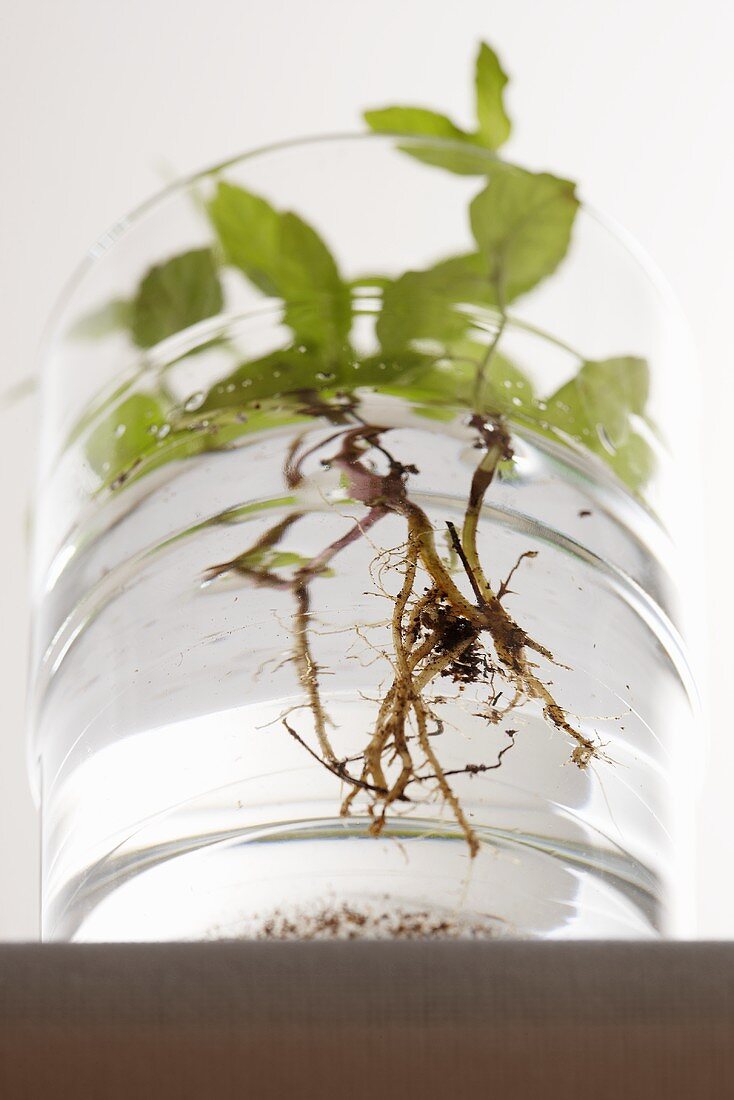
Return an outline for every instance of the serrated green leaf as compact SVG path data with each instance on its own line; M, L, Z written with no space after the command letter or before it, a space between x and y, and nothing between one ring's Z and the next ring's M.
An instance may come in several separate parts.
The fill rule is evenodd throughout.
M216 263L211 249L197 249L179 255L151 268L143 279L130 306L129 324L133 339L140 347L147 348L191 326L220 312L223 305L223 297Z
M506 304L533 288L556 269L566 254L578 205L573 184L546 173L536 174L502 165L492 176L487 186L472 202L470 208L470 223L480 252L485 259L488 279L495 288L499 300Z
M231 184L220 182L215 196L209 205L209 212L227 261L240 269L255 286L266 294L280 298L285 304L285 321L292 329L298 342L323 349L333 355L339 354L347 341L351 324L351 297L349 289L342 280L331 252L315 230L294 213L277 211L262 198Z
M477 140L490 149L497 150L508 139L511 129L511 122L504 108L503 95L508 79L501 67L497 54L485 43L481 43L477 59L475 75L476 107L478 128Z

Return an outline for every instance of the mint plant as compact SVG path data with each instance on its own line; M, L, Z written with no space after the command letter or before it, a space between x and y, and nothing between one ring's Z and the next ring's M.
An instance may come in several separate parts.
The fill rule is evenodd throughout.
M514 425L595 454L632 493L641 493L653 470L653 453L636 425L646 414L649 372L643 359L626 354L599 361L579 355L576 375L542 399L531 380L502 347L514 303L552 277L567 255L579 206L573 182L511 165L497 155L512 130L503 99L507 78L490 46L481 44L475 68L476 128L467 131L442 114L419 107L394 106L365 112L365 121L373 131L394 134L400 151L431 168L478 178L468 214L473 250L400 275L372 273L350 283L317 228L222 177L205 208L213 233L212 245L163 260L148 271L129 300L109 303L78 327L78 338L97 338L112 327L126 331L132 344L143 350L218 315L224 306L223 272L236 272L264 295L280 299L289 339L273 352L241 362L193 400L177 404L166 390L119 393L86 424L86 458L99 479L99 493L116 493L163 464L190 459L205 450L235 446L246 435L290 424L297 433L283 468L283 489L292 509L238 556L208 569L208 582L227 574L243 583L290 593L293 608L292 661L311 717L312 735L300 728L294 711L282 717L283 729L344 784L343 814L360 802L370 814L372 834L380 834L394 805L413 803L419 791L436 791L453 815L474 856L480 843L452 786L452 775L497 769L515 741L515 730L494 760L475 760L448 771L440 759L441 707L446 681L481 692L483 718L491 727L528 701L540 707L548 725L569 742L571 760L581 769L603 753L600 744L579 730L538 669L538 660L552 665L555 655L516 621L506 606L510 582L520 584L525 551L507 579L493 584L478 547L478 520L496 478L512 473ZM400 520L404 538L399 548L377 553L369 582L390 599L390 647L376 653L386 669L386 686L360 753L345 760L334 747L320 669L312 650L314 582L329 577L344 550L370 536L388 516ZM366 398L375 392L398 395L424 417L453 419L460 410L477 451L462 522L437 529L410 493L417 469L388 424L373 421ZM343 535L310 557L281 546L309 513L298 503L317 466L338 473L343 498L361 514ZM377 350L364 355L352 340L360 293L367 286L380 293L374 328ZM467 325L467 307L492 318L493 336L485 343ZM332 427L325 440L311 444L306 430L316 420ZM385 570L400 581L396 592L384 581Z

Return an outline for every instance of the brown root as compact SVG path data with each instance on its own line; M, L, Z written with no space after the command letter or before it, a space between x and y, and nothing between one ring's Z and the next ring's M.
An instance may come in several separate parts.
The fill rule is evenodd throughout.
M600 747L576 728L526 655L529 650L552 662L553 654L517 624L502 602L521 563L538 552L525 551L495 592L477 551L478 525L486 494L501 462L512 457L511 439L503 421L473 416L471 422L483 454L473 474L461 531L447 520L450 547L461 565L472 597L465 595L438 552L434 529L425 511L408 496L407 481L416 468L398 462L382 442L389 429L364 423L352 412L351 421L317 444L304 448L299 438L288 453L284 475L288 486L295 489L305 479L304 463L334 444L335 451L319 461L342 472L350 496L368 509L364 517L287 579L258 565L257 553L273 547L305 513L295 511L272 527L243 556L209 571L209 577L226 570L238 570L254 583L291 591L295 602L292 659L311 714L317 750L284 718L283 723L288 733L348 788L341 803L341 814L351 814L356 798L366 798L372 836L382 833L394 803L414 803L419 789L436 792L464 834L472 859L479 851L479 840L448 777L479 774L497 769L515 742L516 730L504 730L509 739L493 763L471 763L446 771L432 742L444 729L435 709L437 697L432 687L439 679L451 679L460 693L468 686L487 691L487 700L475 714L494 727L526 700L539 703L546 722L573 741L572 762L584 769L600 752ZM349 761L338 758L327 732L328 716L321 696L320 669L311 649L311 584L337 555L361 539L387 514L403 519L407 536L401 551L402 584L394 597L383 588L380 578L391 559L386 556L373 576L381 590L392 602L390 651L378 650L377 657L386 660L392 672L363 751ZM503 708L497 705L504 691L496 687L497 678L512 694ZM418 578L427 575L428 583L417 593ZM387 473L377 473L376 466L387 463Z

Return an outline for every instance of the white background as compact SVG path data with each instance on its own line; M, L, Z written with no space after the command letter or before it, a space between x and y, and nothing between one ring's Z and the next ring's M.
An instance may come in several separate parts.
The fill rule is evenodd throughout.
M731 311L734 288L734 63L734 4L720 0L310 0L0 0L0 242L1 388L32 373L39 331L67 274L100 231L175 174L186 173L249 147L299 134L354 129L363 106L400 101L436 106L470 123L470 67L479 37L491 40L512 75L511 111L517 127L508 155L532 167L554 169L581 181L585 197L623 223L637 237L669 278L692 324L701 362L701 383L691 367L691 388L703 385L707 436L700 483L707 519L707 553L698 573L687 577L690 599L701 599L700 577L707 576L711 751L698 817L698 911L701 936L730 936L734 930L734 871L729 844L734 818L734 740L730 718L734 681L734 615L732 494L734 414ZM0 938L29 938L37 934L37 828L24 770L24 687L27 631L25 518L32 474L35 409L32 401L0 413L0 708Z

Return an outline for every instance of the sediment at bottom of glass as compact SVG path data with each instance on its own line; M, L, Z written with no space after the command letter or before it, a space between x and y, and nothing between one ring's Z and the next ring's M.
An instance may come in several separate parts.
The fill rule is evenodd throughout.
M657 938L664 930L665 916L660 887L643 867L601 851L553 842L540 836L490 829L478 830L482 845L476 858L470 859L464 839L456 829L428 820L391 825L380 837L369 836L369 820L333 818L286 823L206 836L185 836L147 847L120 849L72 883L46 906L46 938L78 941L224 939L338 939Z

